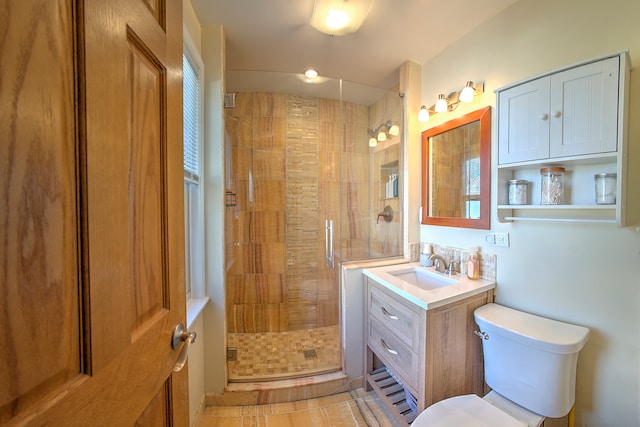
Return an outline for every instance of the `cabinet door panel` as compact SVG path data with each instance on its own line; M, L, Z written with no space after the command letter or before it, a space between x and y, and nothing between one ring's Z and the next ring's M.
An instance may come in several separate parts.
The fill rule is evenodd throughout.
M550 152L551 157L558 157L616 151L617 143L619 57L589 64L559 73L551 77L551 131Z
M549 152L549 77L544 77L512 88L499 93L499 164L548 158Z

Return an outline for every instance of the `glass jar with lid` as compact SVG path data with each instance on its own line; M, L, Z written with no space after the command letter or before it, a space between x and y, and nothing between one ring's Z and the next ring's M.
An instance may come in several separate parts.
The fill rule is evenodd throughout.
M546 167L540 169L541 181L541 198L540 205L559 205L564 204L564 178L566 170L562 167Z
M513 179L508 181L508 201L509 205L527 205L527 196L528 180Z
M616 203L616 195L617 173L599 173L594 176L595 184L595 202L599 205L607 205Z

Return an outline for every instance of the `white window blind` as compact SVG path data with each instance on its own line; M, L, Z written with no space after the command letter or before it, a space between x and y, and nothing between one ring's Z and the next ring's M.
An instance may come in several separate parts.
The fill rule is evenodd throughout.
M183 53L183 86L184 118L184 166L185 178L197 182L199 181L198 144L200 132L199 124L200 104L199 76L197 75L196 68L192 65L187 56Z

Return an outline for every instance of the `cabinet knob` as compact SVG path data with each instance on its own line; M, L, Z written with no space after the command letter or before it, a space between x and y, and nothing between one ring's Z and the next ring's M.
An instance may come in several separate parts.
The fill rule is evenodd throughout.
M549 116L548 115L547 113L542 113L540 116L540 120L547 120Z
M561 111L554 111L553 113L553 117L557 118L561 117Z

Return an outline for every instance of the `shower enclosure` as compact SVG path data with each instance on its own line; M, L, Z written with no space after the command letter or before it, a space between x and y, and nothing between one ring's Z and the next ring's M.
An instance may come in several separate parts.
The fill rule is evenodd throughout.
M228 376L230 382L251 382L313 375L342 370L340 334L340 301L339 266L342 261L396 256L402 253L402 157L403 101L397 90L386 91L332 79L310 84L295 76L267 72L270 87L251 86L257 81L248 74L230 72L228 76L225 116L226 139L225 276Z

